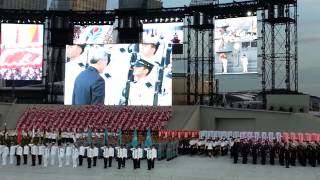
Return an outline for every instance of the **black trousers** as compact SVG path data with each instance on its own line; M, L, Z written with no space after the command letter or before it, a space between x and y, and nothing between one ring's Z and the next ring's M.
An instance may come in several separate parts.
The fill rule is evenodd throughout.
M270 164L273 165L275 164L275 160L274 162L275 158L274 155L271 155L270 158Z
M280 152L279 155L279 163L280 165L284 165L284 157L283 153Z
M41 165L42 163L42 155L38 155L38 164Z
M234 162L234 164L237 164L238 160L238 155L237 154L233 154Z
M83 156L81 155L79 155L78 159L79 157L79 166L82 166L83 162Z
M87 157L88 168L91 168L92 158Z
M140 159L137 159L137 168L140 168Z
M120 169L122 165L122 158L117 158L118 164L118 169Z
M22 164L27 164L28 155L25 154L24 153L23 158L24 163Z
M20 166L21 158L21 156L20 155L16 155L16 165L19 166Z
M104 168L106 169L108 165L108 158L104 157Z
M31 159L32 157L32 166L35 166L36 162L36 155L32 155Z
M155 160L156 159L152 159L151 162L151 168L154 168Z
M151 170L152 165L150 164L152 164L152 160L150 159L148 159L147 162L148 166L148 170Z
M133 161L133 168L136 169L137 167L137 159L132 159Z
M94 156L93 159L93 166L96 166L97 162L97 156Z
M243 155L242 163L245 164L247 164L247 155Z
M253 164L257 164L257 154L254 154L252 155L253 159Z
M288 158L289 159L285 159L285 162L286 168L289 168L290 163L290 159Z
M109 167L113 166L112 165L112 157L109 157Z
M122 167L125 167L126 159L127 158L122 158Z
M264 165L266 164L266 155L265 154L261 156L261 164Z

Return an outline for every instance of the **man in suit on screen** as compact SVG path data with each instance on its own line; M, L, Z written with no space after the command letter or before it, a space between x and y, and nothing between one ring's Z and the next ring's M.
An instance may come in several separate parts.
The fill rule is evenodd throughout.
M103 51L97 51L93 57L90 61L90 66L84 71L79 74L75 81L73 93L72 104L75 105L85 105L98 104L102 104L104 103L105 93L105 83L104 79L100 76L101 72L102 74L108 63L108 61L107 54Z

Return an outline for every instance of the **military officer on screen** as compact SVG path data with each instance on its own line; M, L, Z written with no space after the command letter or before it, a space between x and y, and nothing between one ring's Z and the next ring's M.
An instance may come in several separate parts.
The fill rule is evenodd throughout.
M130 85L129 101L128 102L129 105L153 105L153 101L155 88L154 85L148 75L150 74L154 66L153 64L145 60L141 59L134 64L133 71L134 80Z

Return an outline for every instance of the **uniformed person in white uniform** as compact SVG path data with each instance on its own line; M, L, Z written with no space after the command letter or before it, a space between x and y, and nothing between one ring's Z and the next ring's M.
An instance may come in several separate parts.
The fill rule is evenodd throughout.
M69 166L70 164L70 162L72 154L72 146L68 143L67 142L66 151L66 155L65 153L66 159L66 164L64 165Z
M5 145L4 145L2 149L2 164L4 167L7 163L7 158L9 154L9 147Z
M123 145L121 149L122 149L122 167L125 167L127 156L127 149L125 145Z
M20 166L21 162L21 158L23 154L23 149L21 145L20 147L19 143L16 148L16 165L19 166Z
M109 156L108 158L109 155L108 148L105 144L102 148L101 146L101 150L103 151L104 167L106 169L108 165L108 160Z
M30 148L26 143L23 148L23 162L24 160L23 164L26 165L28 162L28 156L30 152Z
M79 156L79 150L77 146L74 146L72 150L72 156L73 164L73 168L76 168L77 166L77 160Z
M144 149L147 151L147 158L148 170L152 170L150 169L154 168L154 162L157 157L157 151L153 145L152 148L148 148Z
M48 166L48 162L50 154L50 148L47 144L44 146L43 161L43 166L46 167Z
M45 152L45 148L47 148L41 143L38 147L38 164L41 165L42 163L42 159Z
M38 154L38 146L35 144L29 144L30 148L31 148L31 152L32 166L35 166L36 164L36 158Z
M18 146L14 145L14 144L12 141L10 148L10 164L13 164L14 162L14 157L16 153L16 147Z
M63 165L63 160L65 156L65 147L62 145L60 145L58 149L58 164L60 165L57 165L61 168Z
M109 144L108 151L109 165L110 168L112 165L112 160L115 154L114 149L111 144L110 146Z
M93 155L94 155L93 145L91 145L91 146L87 148L87 160L88 168L91 168Z
M140 168L140 161L143 157L143 148L142 150L141 145L138 145L137 151L138 153L137 166L137 168Z
M153 105L154 95L155 89L154 84L151 78L148 76L151 72L154 66L153 64L145 60L141 59L134 64L133 71L134 81L130 83L130 87L128 104L131 105Z
M53 166L55 164L55 160L57 155L58 147L56 143L53 143L52 147L51 145L50 155L51 165Z
M82 145L84 144L81 144L79 148L79 166L82 166L83 162L83 158L84 158L86 148Z
M137 168L137 164L138 154L138 149L136 148L132 148L130 149L132 153L133 167L135 170Z
M72 104L72 96L75 80L78 75L83 71L85 70L85 65L83 59L82 53L84 52L84 48L86 48L82 45L68 45L67 48L66 55L68 59L68 62L66 62L65 67L65 89L65 93L64 91L65 97L64 102L67 106Z
M95 146L94 144L93 151L93 166L95 167L97 165L97 161L99 154L99 149L96 144Z
M124 158L122 157L124 157L124 153L122 147L116 146L118 147L115 147L117 154L118 168L119 170L122 166L123 162L122 162Z

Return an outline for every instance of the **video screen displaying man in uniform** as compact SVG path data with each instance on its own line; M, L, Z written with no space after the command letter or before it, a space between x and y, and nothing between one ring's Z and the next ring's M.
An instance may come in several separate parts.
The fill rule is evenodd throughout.
M0 68L0 79L11 80L41 80L42 78L43 47L43 25L37 24L1 24L1 29Z
M75 25L74 27L73 40L73 44L106 44L113 43L112 34L113 30L113 26L111 25Z
M150 43L148 44L117 44L95 45L68 45L66 50L65 87L65 105L95 104L116 105L127 105L172 106L172 56L171 58L172 48L170 44ZM84 81L88 82L84 87ZM76 95L82 93L81 97ZM94 63L100 63L100 66ZM103 102L100 98L104 98Z
M252 17L247 17L224 19L217 19L215 22L215 60L216 58L215 70L216 74L234 74L253 73L257 73L257 16L250 16Z

